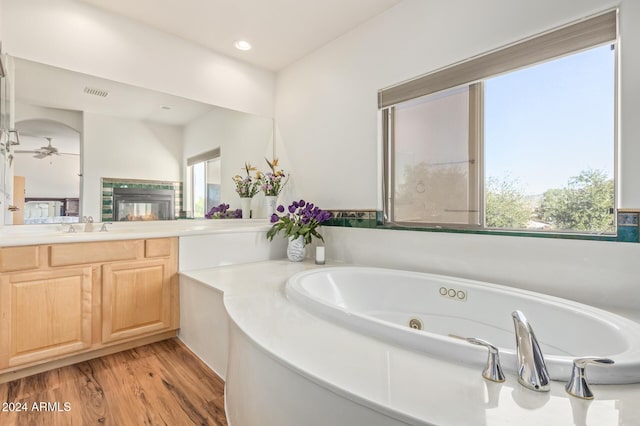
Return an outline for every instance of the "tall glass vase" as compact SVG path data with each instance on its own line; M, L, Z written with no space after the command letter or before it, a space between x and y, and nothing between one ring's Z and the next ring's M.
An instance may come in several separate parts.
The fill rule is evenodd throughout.
M277 196L265 196L266 206L266 210L267 218L271 218L271 216L275 213L276 209L277 200Z
M240 199L241 203L242 217L243 219L247 219L251 218L251 204L252 198L248 197L241 197Z

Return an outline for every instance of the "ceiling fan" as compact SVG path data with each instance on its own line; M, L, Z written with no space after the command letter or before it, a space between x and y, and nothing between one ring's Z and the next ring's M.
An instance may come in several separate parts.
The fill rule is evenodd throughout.
M39 159L42 159L54 155L80 155L73 153L67 153L59 152L58 148L52 146L52 138L48 137L44 137L48 140L48 145L34 150L16 150L15 153L31 153L36 154L32 157Z

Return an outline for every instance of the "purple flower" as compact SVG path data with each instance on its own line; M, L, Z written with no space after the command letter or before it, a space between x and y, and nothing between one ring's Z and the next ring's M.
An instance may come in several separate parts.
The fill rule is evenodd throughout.
M280 232L284 230L287 237L295 237L302 236L307 244L311 243L313 236L323 240L322 236L318 233L317 228L325 221L332 217L332 213L323 210L311 203L301 199L298 201L294 201L286 209L283 204L278 206L276 211L284 214L281 216L275 213L271 216L270 221L273 225L271 229L268 233L268 238L271 239Z
M239 209L234 210L233 212L229 211L230 206L229 204L221 203L220 205L214 206L205 214L205 218L209 219L213 219L240 218L241 216L241 210Z

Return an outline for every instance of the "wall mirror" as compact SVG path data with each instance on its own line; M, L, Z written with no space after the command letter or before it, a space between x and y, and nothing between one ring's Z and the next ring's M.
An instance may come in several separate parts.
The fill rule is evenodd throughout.
M15 127L21 135L20 145L15 147L13 161L14 203L19 209L13 216L13 224L21 224L72 222L78 220L79 214L80 184L80 138L81 130L56 120L44 118L25 119L16 122Z
M112 81L14 57L15 91L14 114L15 127L20 133L20 145L14 147L10 178L14 187L14 203L21 208L13 214L13 224L72 222L83 216L91 216L97 221L103 217L105 202L103 196L103 179L174 183L182 188L176 195L176 210L188 210L189 177L186 160L216 149L220 152L219 177L205 184L217 186L218 200L239 208L239 200L235 194L232 177L240 173L245 161L260 165L273 154L273 119L230 110L143 88ZM2 190L8 190L8 181Z

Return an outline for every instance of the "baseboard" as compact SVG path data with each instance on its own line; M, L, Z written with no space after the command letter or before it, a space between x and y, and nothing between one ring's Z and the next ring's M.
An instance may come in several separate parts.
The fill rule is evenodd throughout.
M9 368L0 373L0 383L5 383L14 380L51 370L111 354L175 337L177 333L176 329L171 331L140 338L90 351L50 361L27 367L17 367Z

